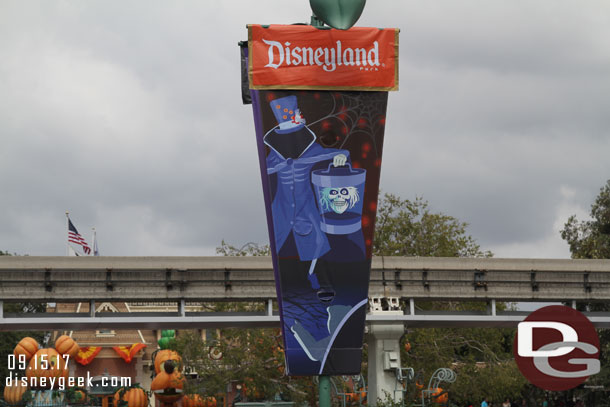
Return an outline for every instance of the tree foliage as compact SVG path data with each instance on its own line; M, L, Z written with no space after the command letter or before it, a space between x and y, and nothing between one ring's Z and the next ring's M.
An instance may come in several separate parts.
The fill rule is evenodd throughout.
M511 329L479 328L457 328L453 329L429 328L410 329L404 340L404 344L409 343L407 347L402 346L401 359L403 366L411 367L422 378L421 382L427 387L429 378L437 368L445 367L454 370L457 374L456 382L448 386L451 402L460 405L478 404L485 396L494 401L494 405L508 397L515 400L521 394L527 382L517 369L512 353L512 339L515 331ZM420 395L413 386L407 388L407 399L416 402Z
M375 255L396 256L470 257L491 257L491 252L481 250L474 238L466 234L467 223L462 222L455 218L441 213L431 213L428 202L419 197L413 201L406 199L402 199L392 194L386 194L380 199L377 213L375 237L372 250Z
M610 259L610 180L608 180L599 193L591 207L590 219L579 221L574 214L569 218L561 232L561 236L569 245L572 258L577 259ZM600 342L600 358L601 372L589 378L587 385L592 386L606 386L610 381L610 329L598 330ZM599 303L577 303L577 308L582 311L599 311L606 312L610 311L610 306L607 302ZM599 395L595 392L587 392L584 396L591 405L600 405Z
M245 329L228 328L218 330L206 339L202 339L196 332L186 332L178 336L174 344L175 349L180 353L187 371L197 371L197 378L188 378L186 389L187 393L199 394L212 396L226 392L228 382L238 384L242 388L237 401L259 401L272 399L278 397L295 401L315 401L316 393L312 391L314 387L310 377L288 377L284 375L284 357L280 330L271 328ZM223 310L230 308L235 312L256 310L256 306L250 303L224 304Z
M401 355L402 365L413 368L422 378L422 382L426 387L430 377L436 369L443 367L451 368L458 373L457 381L450 386L450 401L459 405L478 404L485 396L497 402L507 397L516 398L520 395L526 382L515 364L512 352L512 341L515 329L465 328L420 328L409 330L403 341ZM431 211L429 203L421 198L413 200L403 199L392 194L386 194L379 200L373 253L377 255L396 256L445 257L492 257L491 251L482 251L474 238L467 233L468 224L448 215ZM415 303L419 310L457 310L484 311L488 305L482 302L427 301ZM415 402L419 395L413 386L408 388L407 398ZM506 305L498 303L498 310L506 309Z
M610 180L608 180L591 206L590 220L579 221L574 214L570 217L561 232L561 236L569 245L572 258L577 259L610 259Z
M223 239L220 246L216 248L216 253L225 256L270 256L271 252L269 244L259 244L251 242L247 243L239 248L225 242L225 240Z

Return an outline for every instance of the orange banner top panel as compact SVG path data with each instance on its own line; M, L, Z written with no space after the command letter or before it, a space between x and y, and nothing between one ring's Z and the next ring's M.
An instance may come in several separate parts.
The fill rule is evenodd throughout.
M386 29L355 27L348 30L320 29L305 25L248 25L249 84L251 89L301 89L389 91L398 90L398 29Z

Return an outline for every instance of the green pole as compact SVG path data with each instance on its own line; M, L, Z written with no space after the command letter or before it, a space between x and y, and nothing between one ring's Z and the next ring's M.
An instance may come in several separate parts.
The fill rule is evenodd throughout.
M325 375L321 375L319 378L319 407L331 407L331 401L330 380L330 376Z

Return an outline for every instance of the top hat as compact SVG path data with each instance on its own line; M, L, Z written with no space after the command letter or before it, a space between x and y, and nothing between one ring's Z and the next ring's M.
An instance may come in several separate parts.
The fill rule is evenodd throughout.
M273 100L270 103L271 108L279 125L279 129L278 132L285 133L290 133L301 129L305 124L305 120L301 114L297 104L297 97L293 95Z

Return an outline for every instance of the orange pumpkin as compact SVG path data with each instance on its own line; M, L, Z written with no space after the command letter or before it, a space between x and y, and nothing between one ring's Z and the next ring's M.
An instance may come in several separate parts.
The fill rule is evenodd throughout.
M198 394L192 394L190 395L186 395L182 400L182 407L217 407L217 401L215 397L211 396L203 397Z
M441 388L436 388L434 392L433 394L432 392L432 397L436 403L443 404L448 402L448 394L447 392L443 393L443 389Z
M67 365L66 360L54 349L48 348L38 350L34 356L29 362L26 372L26 375L29 381L34 377L39 379L43 377L47 377L47 381L44 386L40 385L40 380L36 380L39 388L51 388L51 383L48 382L48 378L68 377L69 372L66 365ZM53 384L58 385L57 381Z
M126 389L122 397L122 400L127 402L129 407L148 407L148 398L146 394L143 389L139 388L129 388L131 389ZM120 394L123 389L119 389L114 396L114 407L118 407L118 403L120 398L121 398Z
M27 361L29 361L39 349L39 346L36 340L30 337L24 337L16 346L13 352L17 359L18 360L20 354L25 355Z
M351 403L352 402L358 401L359 398L357 393L349 392L344 394L347 402Z
M177 366L179 371L182 361L181 356L177 352L170 350L161 350L156 353L154 363L155 367L155 371L158 375L162 371L163 367L163 363L168 360L172 360L176 362L176 366Z
M21 380L14 380L11 386L5 386L3 395L5 400L7 404L12 405L22 405L26 403L23 400L23 396L28 390L28 386L23 386Z
M55 348L59 353L64 355L66 354L70 355L70 358L74 358L77 355L80 348L78 344L70 337L66 335L62 335L58 337L55 343Z
M182 400L182 407L204 407L204 401L202 397L198 394L193 394L189 395L186 395Z
M172 373L168 373L165 371L161 371L154 379L151 384L151 389L154 393L156 398L163 403L173 403L181 399L183 396L182 390L184 385L185 379L183 375L175 369Z

